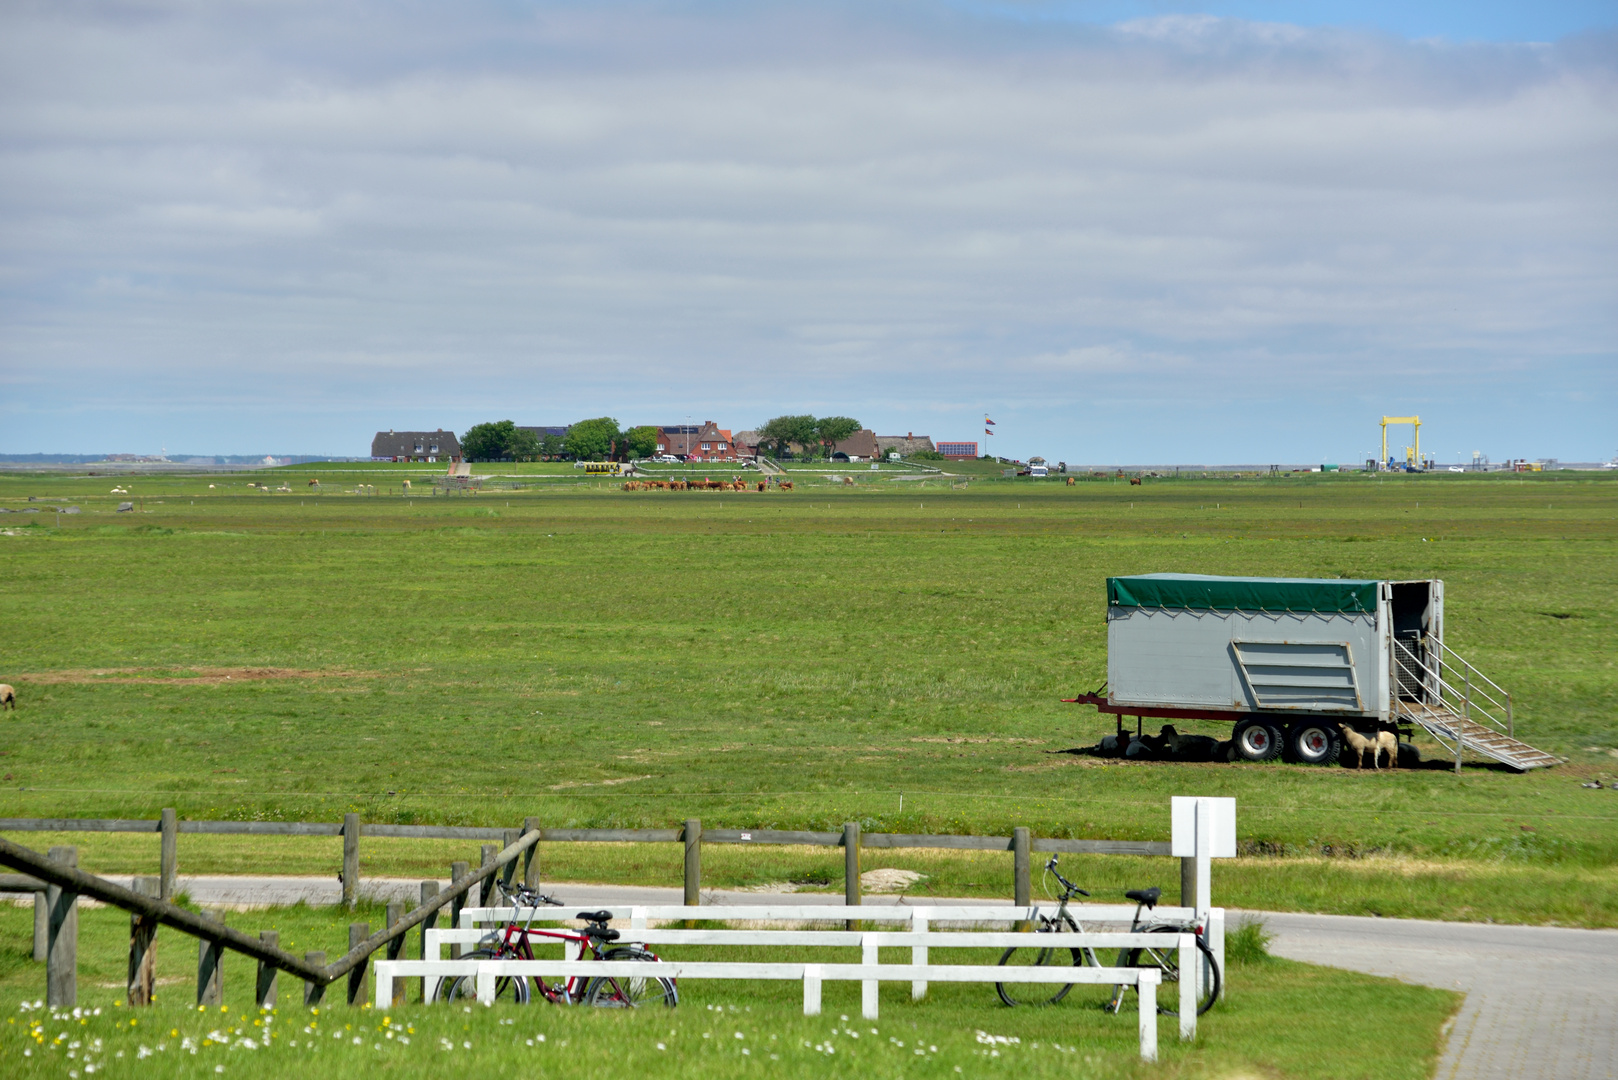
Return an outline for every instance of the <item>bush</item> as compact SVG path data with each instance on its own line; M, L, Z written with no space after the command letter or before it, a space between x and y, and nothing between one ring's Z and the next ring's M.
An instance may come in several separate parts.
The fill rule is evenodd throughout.
M1234 964L1246 965L1266 963L1272 959L1268 948L1274 937L1260 918L1243 917L1232 930L1227 932L1225 942L1225 956L1227 965Z

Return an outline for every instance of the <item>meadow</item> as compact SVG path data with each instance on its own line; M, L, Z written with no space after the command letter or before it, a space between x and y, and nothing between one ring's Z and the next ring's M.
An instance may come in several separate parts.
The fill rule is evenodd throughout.
M211 476L0 475L0 509L0 533L9 612L0 626L0 679L17 685L21 707L0 724L0 816L154 817L166 805L189 817L331 820L352 809L372 821L514 825L531 814L554 826L668 826L690 816L718 826L946 832L1166 839L1170 794L1234 795L1238 801L1244 857L1217 865L1215 888L1228 906L1618 926L1618 791L1579 786L1617 780L1618 478L1601 474L1259 477L1038 482L977 474L831 485L806 470L793 493L628 493L557 466L491 467L521 489L430 497L431 466L324 465ZM1099 685L1105 676L1104 578L1150 571L1446 579L1448 642L1514 693L1518 735L1570 762L1522 776L1481 762L1403 771L1117 762L1066 752L1095 742L1112 721L1058 699ZM708 855L704 883L840 889L838 853L806 848ZM678 850L548 846L544 866L562 879L677 884ZM186 837L181 871L337 867L335 842L214 842ZM865 864L921 868L921 892L1005 894L1010 857L868 851ZM78 843L88 869L151 872L156 838L15 835L25 844ZM439 873L469 845L367 845L365 873ZM1170 861L1094 857L1072 861L1101 890L1178 881Z
M16 1077L246 1077L386 1075L437 1076L449 1071L596 1078L628 1075L838 1077L947 1077L1218 1078L1241 1074L1415 1080L1432 1075L1443 1025L1458 1005L1458 994L1270 958L1257 946L1235 957L1236 990L1201 1022L1195 1043L1178 1043L1172 1017L1160 1018L1160 1064L1139 1063L1134 1010L1115 1016L1101 1011L1099 988L1078 988L1058 1007L1006 1009L989 986L933 985L925 1002L910 1002L907 983L883 986L880 1020L863 1021L854 984L827 984L821 1017L804 1017L796 984L734 985L682 980L679 1008L626 1014L582 1008L405 1004L385 1011L344 1005L337 985L321 1006L303 1006L302 984L281 974L274 1010L252 1007L253 964L230 954L223 963L225 1006L200 1009L191 1003L197 951L192 940L164 930L157 945L157 1002L135 1011L121 1001L128 922L124 913L97 907L82 912L78 1011L37 1008L38 966L26 962L32 922L28 909L0 906L0 1059L5 1075ZM277 929L286 948L343 951L349 914L298 907L229 915L241 928ZM1276 1016L1299 1010L1315 1015L1354 1015L1359 1031L1372 1024L1379 1038L1368 1041L1333 1023L1277 1027ZM821 950L824 959L856 959L857 950ZM351 917L378 923L384 912L363 907Z

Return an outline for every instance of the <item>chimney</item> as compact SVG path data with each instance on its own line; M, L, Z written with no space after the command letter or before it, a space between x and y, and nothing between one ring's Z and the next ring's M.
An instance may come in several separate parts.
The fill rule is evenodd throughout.
M906 439L914 439L913 432L907 432Z

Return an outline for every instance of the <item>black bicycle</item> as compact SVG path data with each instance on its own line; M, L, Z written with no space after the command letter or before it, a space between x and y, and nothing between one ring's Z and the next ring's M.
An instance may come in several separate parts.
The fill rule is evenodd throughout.
M1207 1012L1218 999L1222 984L1222 974L1206 939L1205 928L1194 920L1149 918L1143 922L1141 910L1154 910L1161 895L1161 889L1155 886L1148 889L1126 891L1125 896L1138 904L1129 932L1153 934L1194 934L1197 951L1205 975L1198 995L1196 1011L1199 1016ZM1179 989L1180 975L1178 942L1160 947L1136 947L1121 951L1118 958L1119 967L1155 967L1161 971L1161 983L1157 998L1159 1014L1179 1015ZM1107 1007L1114 1013L1121 1011L1125 997L1132 988L1138 994L1138 984L1120 984L1115 986L1113 996Z
M1141 911L1154 909L1162 893L1158 887L1129 891L1124 895L1138 904L1129 933L1193 934L1208 975L1198 999L1198 1015L1206 1012L1219 997L1222 977L1201 927L1195 921L1149 918L1143 921ZM1179 979L1178 942L1159 948L1135 947L1120 951L1115 967L1155 967L1161 971L1158 1013L1179 1015L1179 999L1177 990ZM1091 948L1029 947L1009 947L998 962L1005 967L1104 966ZM1058 910L1051 916L1035 913L1039 924L1034 932L1083 932L1085 928L1068 909L1071 898L1091 895L1065 878L1057 868L1058 857L1053 855L1045 867L1047 879L1053 877L1060 887ZM1075 984L1020 982L1010 978L995 985L1000 999L1007 1005L1051 1005L1064 1000ZM1104 1007L1118 1013L1133 984L1118 984Z

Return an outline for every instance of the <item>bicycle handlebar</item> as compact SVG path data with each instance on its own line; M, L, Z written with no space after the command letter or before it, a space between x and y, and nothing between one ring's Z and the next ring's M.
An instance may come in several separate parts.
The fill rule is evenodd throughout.
M1047 871L1055 876L1059 883L1064 887L1065 893L1062 899L1068 899L1074 895L1091 896L1089 892L1078 887L1064 877L1057 868L1058 856L1053 854L1046 866Z
M514 889L508 889L503 882L496 880L495 884L502 895L507 899L522 903L530 907L545 906L564 906L562 902L549 895L539 893L524 886L519 886Z

